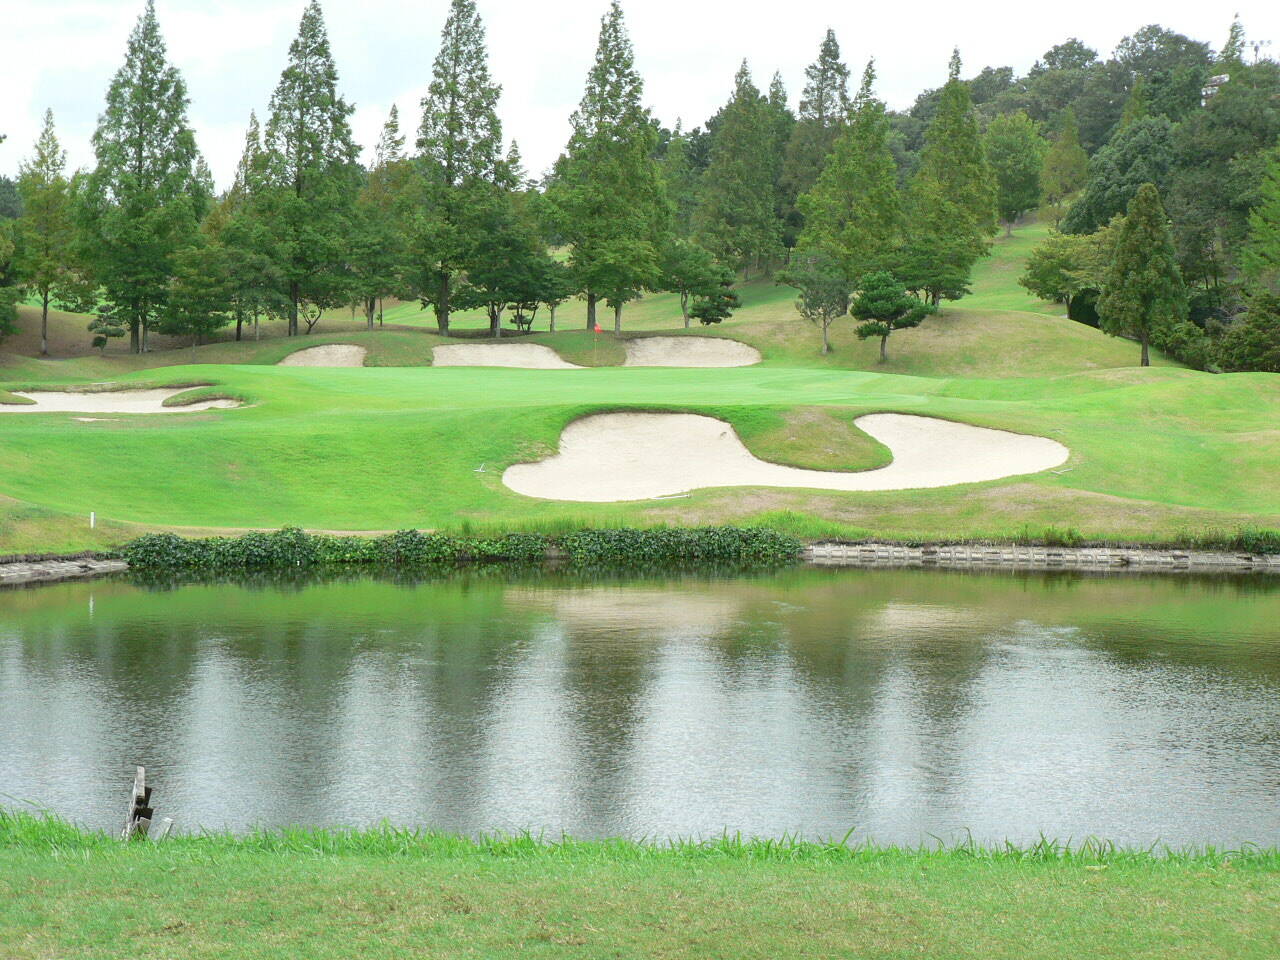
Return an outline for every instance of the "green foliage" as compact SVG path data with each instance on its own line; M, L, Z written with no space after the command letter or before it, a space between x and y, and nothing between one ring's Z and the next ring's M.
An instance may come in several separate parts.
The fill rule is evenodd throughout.
M130 36L124 64L112 79L93 139L96 167L79 185L76 200L81 254L91 276L100 289L99 327L129 329L133 351L144 351L148 327L165 308L177 253L194 242L198 224L205 212L212 188L188 123L186 86L177 70L169 64L151 0Z
M786 145L783 175L784 189L791 195L798 197L812 189L824 167L834 144L850 112L850 104L848 87L849 69L841 60L840 49L833 30L828 29L820 47L818 58L805 69L806 84L801 97L798 117Z
M353 108L337 93L337 73L318 0L312 0L305 9L284 70L272 96L265 131L257 189L251 192L252 211L263 229L258 234L280 283L279 297L287 306L289 335L297 335L304 304L320 309L347 304L351 298L350 244L357 187L359 183L358 149L352 139L349 122ZM307 316L309 329L316 322L318 311Z
M845 273L853 279L889 264L902 243L905 225L898 187L897 169L889 145L889 130L884 104L873 96L874 63L867 64L850 121L840 132L827 162L811 191L801 196L798 204L806 223L799 242L804 250L818 250L841 263Z
M1115 239L1115 229L1110 225L1090 234L1079 235L1053 232L1033 250L1027 260L1025 270L1017 282L1036 296L1044 300L1070 305L1077 295L1084 291L1100 292L1103 287Z
M1117 133L1090 161L1088 179L1082 196L1074 203L1061 223L1062 231L1069 233L1090 233L1124 212L1142 184L1151 183L1162 192L1166 189L1174 159L1171 122L1165 116L1148 116L1137 120Z
M1268 157L1264 175L1259 190L1259 201L1248 216L1249 233L1241 258L1243 271L1254 283L1265 286L1274 291L1280 290L1280 151L1273 151Z
M823 251L799 251L793 258L791 265L780 274L779 280L801 291L795 308L803 318L821 329L823 338L822 354L830 353L829 328L833 322L848 313L853 282L841 263Z
M570 263L588 300L587 328L596 326L595 305L598 298L610 301L615 307L615 330L620 330L622 304L659 284L658 255L670 230L670 212L662 172L655 157L657 130L647 109L642 104L643 84L634 66L634 54L618 2L614 0L602 21L595 58L580 105L571 118L573 129L565 155L559 159L547 190L556 230L571 246Z
M888 362L887 343L893 331L918 326L932 311L931 307L908 294L903 284L887 271L877 271L863 277L849 312L861 322L854 330L859 339L880 337L880 363Z
M691 316L696 319L705 327L728 319L734 311L742 306L741 298L733 288L733 273L726 268L721 268L720 282L712 291L699 294L690 311Z
M1041 172L1047 147L1039 132L1037 124L1023 112L1000 115L990 122L984 137L985 154L995 179L997 213L1010 231L1014 222L1025 213L1039 205L1041 198Z
M1167 219L1156 186L1144 183L1130 203L1125 218L1117 227L1114 250L1097 306L1102 329L1111 335L1136 337L1142 344L1141 366L1149 366L1148 345L1186 318L1186 296Z
M713 254L692 240L674 239L664 247L660 264L661 274L660 287L679 294L684 326L689 328L691 315L690 308L691 300L701 300L708 304L717 299L721 289L726 283L726 269L716 263ZM728 283L732 284L733 274L729 272Z
M1253 294L1244 313L1227 328L1217 345L1216 362L1225 371L1255 371L1280 373L1280 296L1270 290L1260 289Z
M903 280L908 290L923 294L934 306L943 300L958 300L968 292L974 264L989 252L990 244L987 231L979 227L965 210L950 198L936 181L918 175L913 181L907 195L906 206L907 235L905 245L896 257L892 272Z
M778 149L776 119L769 103L755 86L745 60L736 74L733 97L722 110L712 139L709 165L702 178L702 203L698 214L697 233L702 243L724 262L748 271L754 266L765 267L779 254L782 246L782 225L778 215L775 161Z
M764 528L705 527L685 529L658 528L649 530L619 529L584 530L565 536L559 543L575 567L601 564L637 566L680 564L715 565L743 565L780 564L794 561L799 556L801 545L795 538Z
M232 255L221 242L215 240L182 250L174 259L174 276L165 310L156 325L160 332L179 337L190 337L193 347L202 340L231 322L235 295Z
M693 234L695 213L698 202L698 171L692 164L690 138L683 130L682 124L678 121L666 146L661 165L661 172L665 191L672 208L672 231L677 239L689 239Z
M1055 225L1060 222L1065 212L1067 200L1084 187L1088 176L1088 156L1079 141L1079 130L1074 111L1069 108L1064 111L1057 137L1052 142L1045 154L1040 179L1044 209Z
M789 562L799 557L800 543L794 538L761 528L707 527L644 530L620 529L576 531L556 541L538 534L514 533L495 538L457 537L407 530L376 538L310 534L293 527L269 533L254 532L235 537L188 539L170 533L147 534L126 544L120 553L133 569L140 571L222 571L293 568L340 564L376 564L405 567L466 562L539 563L554 549L563 552L574 565L743 564L757 565Z

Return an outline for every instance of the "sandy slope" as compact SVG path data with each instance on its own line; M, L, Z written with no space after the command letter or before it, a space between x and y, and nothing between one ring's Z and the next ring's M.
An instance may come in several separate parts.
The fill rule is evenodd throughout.
M688 336L684 337L647 337L626 341L626 366L692 367L731 367L746 366L761 362L762 357L756 349L738 341L721 338Z
M925 417L894 414L870 414L856 419L857 426L890 448L894 458L889 466L865 472L833 472L801 469L769 463L752 456L728 424L705 415L622 413L590 416L570 424L562 434L559 454L538 463L513 465L504 473L503 482L514 491L533 497L589 502L610 502L670 495L705 487L742 486L800 487L849 491L875 491L935 487L996 479L1050 469L1066 461L1070 451L1056 441Z
M162 406L167 398L189 391L191 387L91 392L13 391L15 395L33 399L36 404L0 404L0 413L36 413L59 412L99 413L180 413L214 409L228 409L242 406L239 401L227 399L213 399L180 406Z
M510 367L536 369L585 369L577 365L566 362L552 349L543 345L514 343L510 344L485 343L481 344L455 344L438 346L433 349L433 366L471 366Z
M283 366L332 367L363 367L367 350L363 347L345 344L327 344L302 349L292 353L278 363Z

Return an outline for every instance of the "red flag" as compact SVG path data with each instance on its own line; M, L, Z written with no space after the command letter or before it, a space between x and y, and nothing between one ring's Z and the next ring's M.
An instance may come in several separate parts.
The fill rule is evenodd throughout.
M603 332L601 327L597 322L594 326L594 333L598 334Z

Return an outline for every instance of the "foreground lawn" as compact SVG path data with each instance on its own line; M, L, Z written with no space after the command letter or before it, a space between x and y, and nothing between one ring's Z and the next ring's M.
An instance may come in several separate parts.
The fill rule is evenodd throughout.
M249 838L182 838L125 847L110 838L0 814L0 954L10 960L53 957L136 958L559 957L820 958L1162 958L1271 958L1280 950L1280 853L1159 855L1110 851L1072 854L1049 845L1025 851L900 851L770 842L726 842L665 848L613 841L542 845L527 839L480 841L386 830L342 835L297 833Z

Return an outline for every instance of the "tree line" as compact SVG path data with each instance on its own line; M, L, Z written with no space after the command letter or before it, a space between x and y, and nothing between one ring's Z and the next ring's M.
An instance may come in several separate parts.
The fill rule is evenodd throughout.
M1067 303L1072 316L1157 345L1200 365L1239 367L1218 348L1251 323L1250 344L1276 334L1260 317L1278 257L1265 240L1280 233L1279 72L1252 51L1238 22L1221 52L1155 25L1125 38L1106 61L1075 39L1051 48L1025 76L990 66L965 81L957 52L943 84L896 113L875 97L875 64L868 63L855 92L833 31L826 31L794 112L779 75L762 90L744 61L725 105L699 128L664 128L648 109L619 3L610 4L565 150L543 179L528 179L515 144L504 140L482 24L472 0L452 0L412 145L393 107L367 167L360 163L318 2L307 6L263 124L252 114L233 183L218 195L196 146L182 77L169 62L151 2L137 24L93 138L94 167L68 176L51 115L16 184L0 179L0 298L0 323L19 291L38 302L91 312L97 343L126 334L134 351L145 350L151 331L201 338L232 324L238 339L265 317L283 318L291 335L312 329L326 309L357 304L372 327L385 299L420 300L447 333L454 312L483 308L497 336L508 318L526 328L541 309L554 330L557 307L575 296L586 300L588 328L607 310L620 331L625 305L651 290L677 293L685 324L723 320L736 305L734 280L767 275L797 287L799 313L823 329L852 313L858 336L879 338L883 357L891 331L920 323L939 303L965 295L973 268L999 231L1033 210L1059 227L1033 257L1024 282L1038 295ZM1130 217L1170 231L1153 246L1130 244L1145 271L1168 287L1147 337L1132 313L1136 300L1108 282L1123 221ZM1147 182L1157 193L1131 212Z

